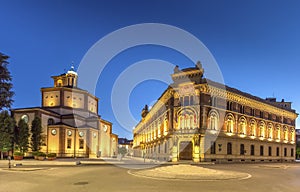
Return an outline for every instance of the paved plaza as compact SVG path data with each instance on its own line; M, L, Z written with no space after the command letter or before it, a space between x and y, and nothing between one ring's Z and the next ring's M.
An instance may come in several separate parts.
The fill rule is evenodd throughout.
M31 160L27 160L21 161L23 165L8 169L6 160L0 161L0 192L53 191L57 192L62 191L74 191L78 192L83 191L122 191L127 192L141 191L145 192L156 191L161 191L165 192L172 191L231 191L253 191L257 192L262 191L294 192L299 191L300 185L300 163L285 164L281 163L271 164L205 164L191 165L188 163L177 165L171 164L161 165L157 162L153 162L149 160L144 162L140 159L125 159L120 160L114 159L99 160L85 159L77 160L71 159L67 160L45 161L40 162ZM149 168L147 169L137 169L139 168Z

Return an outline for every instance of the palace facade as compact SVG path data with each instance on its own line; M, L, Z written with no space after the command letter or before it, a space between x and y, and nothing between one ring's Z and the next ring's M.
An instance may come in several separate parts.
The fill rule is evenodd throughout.
M98 114L98 98L84 90L77 87L78 76L73 67L68 72L57 76L52 76L54 83L54 87L41 88L42 99L41 100L42 106L29 108L15 109L12 110L12 114L17 123L22 118L31 128L31 123L35 117L39 117L41 121L44 139L41 151L47 153L56 153L58 157L94 157L105 156L105 157L117 155L118 145L118 136L112 133L112 123L101 118Z
M274 98L262 99L216 82L211 81L203 77L204 71L199 61L195 67L179 70L177 65L172 76L173 82L164 92L149 111L147 104L141 113L142 119L136 126L133 131L134 139L133 143L134 155L136 156L176 162L183 160L192 160L196 162L204 161L211 162L271 162L294 161L296 152L295 145L295 120L298 115L291 107L291 102L279 101Z

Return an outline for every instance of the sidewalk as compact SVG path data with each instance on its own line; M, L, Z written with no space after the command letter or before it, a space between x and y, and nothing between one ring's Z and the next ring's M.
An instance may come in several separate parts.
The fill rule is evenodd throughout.
M10 162L12 167L19 166L72 166L79 165L80 163L80 161L76 159L64 159L48 160L38 161L40 160L27 159L23 159L25 160L11 160L11 162ZM0 166L1 168L6 167L8 167L9 161L7 160L0 160Z
M203 162L199 163L195 163L192 161L181 161L180 163L176 162L160 161L152 159L146 159L139 157L135 157L125 156L127 157L119 158L110 158L106 157L98 158L76 158L78 159L70 158L58 158L55 160L48 160L38 161L40 160L27 159L15 161L16 160L11 160L11 165L12 167L17 166L66 166L87 165L121 165L119 166L126 165L148 165L152 166L163 165L168 165L187 164L191 164L189 165L196 164L212 164ZM0 160L0 167L3 168L7 168L8 166L9 161L7 160Z
M145 161L141 158L132 157L118 158L112 158L104 157L102 158L76 158L78 159L70 158L58 158L55 160L48 160L46 159L42 161L38 160L31 159L15 160L11 160L10 162L12 167L21 166L67 166L86 165L124 165L129 164L127 165L141 164L145 165L149 164L154 165L158 165L162 163L160 162L147 159ZM6 160L0 160L0 168L7 168L10 161Z

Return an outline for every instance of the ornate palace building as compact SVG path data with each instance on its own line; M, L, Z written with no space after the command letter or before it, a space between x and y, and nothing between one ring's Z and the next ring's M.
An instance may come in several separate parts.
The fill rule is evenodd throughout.
M298 114L291 107L291 102L285 102L284 100L277 102L275 98L262 99L227 86L209 80L203 77L204 69L199 61L195 67L180 70L176 67L172 76L173 82L164 92L150 110L146 105L142 112L142 119L136 126L133 131L134 137L133 147L135 156L176 162L182 160L224 162L272 162L293 161L295 158L295 120Z
M42 107L25 108L12 110L12 114L17 122L22 118L30 127L32 120L36 117L40 117L42 126L44 139L44 144L41 151L48 153L57 153L58 157L86 157L107 156L113 156L117 154L118 136L112 133L112 123L102 119L98 114L98 98L84 90L77 87L78 76L73 67L66 73L52 77L54 81L54 86L47 88L41 88L42 98Z

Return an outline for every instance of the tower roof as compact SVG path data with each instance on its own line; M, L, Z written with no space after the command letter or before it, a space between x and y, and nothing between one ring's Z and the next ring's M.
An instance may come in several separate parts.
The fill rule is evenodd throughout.
M72 74L77 75L77 71L76 73L74 66L72 65L70 69L68 70L67 74Z

